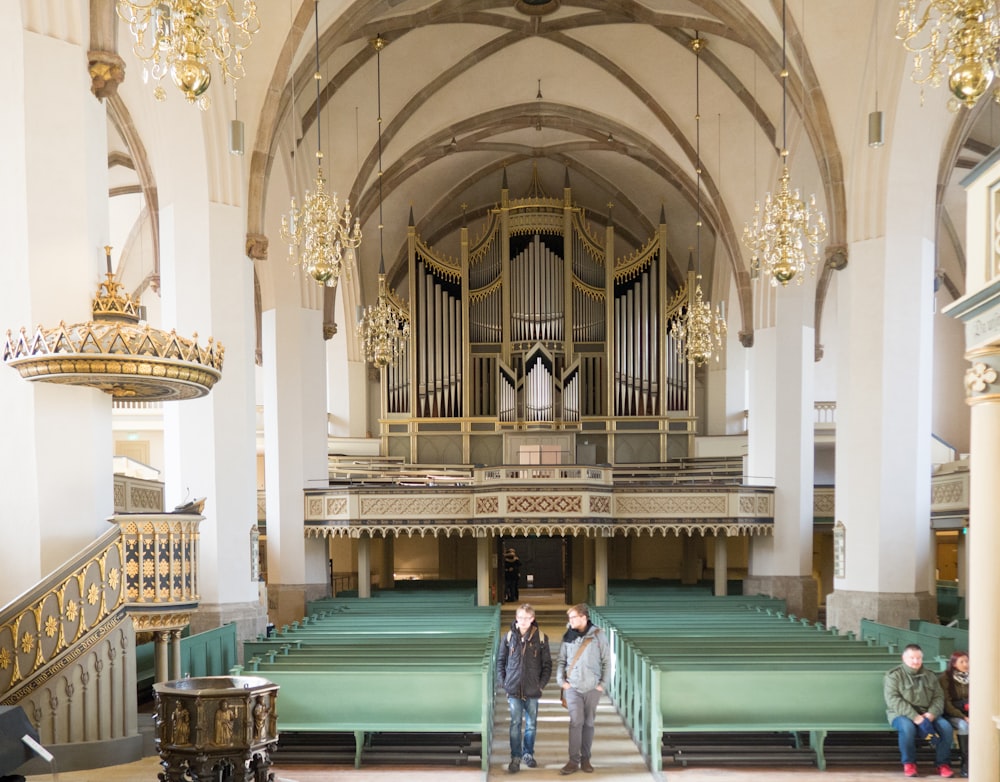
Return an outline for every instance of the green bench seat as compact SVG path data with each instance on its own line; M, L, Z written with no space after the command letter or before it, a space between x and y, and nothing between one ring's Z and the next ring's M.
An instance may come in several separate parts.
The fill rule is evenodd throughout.
M266 678L279 685L278 731L325 732L349 732L355 735L355 767L360 769L366 734L373 732L442 732L479 734L482 742L482 771L488 771L492 729L493 684L490 667L485 664L479 666L438 664L395 669L374 663L369 666L346 666L342 669L308 670L275 669L266 671Z

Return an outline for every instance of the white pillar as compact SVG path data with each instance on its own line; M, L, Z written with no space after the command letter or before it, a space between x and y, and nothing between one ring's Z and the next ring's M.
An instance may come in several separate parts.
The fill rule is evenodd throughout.
M994 599L1000 594L1000 569L997 565L997 553L1000 549L1000 527L996 522L997 509L1000 505L1000 406L1000 382L985 383L982 389L970 391L971 419L970 508L968 559L970 585L967 609L970 631L970 662L974 666L970 686L970 779L1000 779L1000 668L995 664L1000 657L1000 624ZM1000 346L994 346L968 357L1000 374Z
M714 594L717 596L726 596L728 592L728 554L727 550L728 536L724 533L717 533L715 538L714 555Z
M490 539L484 537L476 538L477 568L477 605L482 606L486 606L490 605L490 594L489 590L490 578Z
M10 96L5 102L0 132L0 229L5 240L4 259L0 264L0 332L49 328L92 320L90 305L103 274L108 225L107 130L104 106L90 93L86 48L48 34L25 31L21 3L0 3L0 59ZM0 472L3 476L5 517L17 527L17 544L0 548L0 594L8 599L22 593L109 528L106 520L113 512L111 397L95 389L24 381L14 369L0 365L0 397L8 414L0 417Z
M607 538L602 536L598 536L594 539L595 547L595 603L598 607L607 605L608 587L608 568L607 545Z
M828 599L827 623L844 631L859 631L862 617L904 628L912 618L934 619L933 568L930 526L932 312L934 245L930 238L903 233L852 244L848 268L838 273L839 333L835 516L844 526L844 576L834 579L834 592Z
M814 286L805 282L801 287L793 282L786 288L771 288L764 278L758 283L759 305L773 325L757 331L750 361L751 366L748 447L748 473L750 483L775 486L775 511L773 535L752 538L750 549L750 567L745 589L751 593L767 593L786 599L788 611L814 620L818 614L818 594L812 577L814 425L813 421L814 333L811 323Z
M364 532L358 540L357 553L358 560L357 564L358 580L358 596L361 598L371 598L371 538Z
M328 485L325 391L325 348L322 338L322 315L321 310L302 308L287 300L280 306L262 312L263 402L269 600L279 602L279 624L299 618L304 609L307 591L326 592L326 544L323 538L305 538L303 489L309 486L322 487ZM284 284L292 285L290 277Z
M257 511L256 486L254 360L255 338L252 267L240 239L246 219L241 208L210 203L205 190L189 179L190 184L175 183L172 202L163 205L160 214L162 304L164 321L188 338L197 332L199 344L206 345L210 335L225 348L222 376L206 398L164 405L164 460L168 507L196 497L207 497L200 533L201 561L213 564L199 573L201 607L191 622L196 633L227 621L238 621L241 637L252 637L264 630L267 608L260 605L258 585L251 577L253 570L250 530Z

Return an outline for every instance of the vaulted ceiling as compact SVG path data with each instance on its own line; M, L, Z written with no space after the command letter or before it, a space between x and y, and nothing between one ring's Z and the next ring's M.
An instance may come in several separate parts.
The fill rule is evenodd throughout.
M757 200L774 188L780 168L779 148L787 142L793 185L816 196L830 226L829 247L842 248L860 237L850 226L851 183L892 148L894 101L913 64L894 35L895 4L862 0L822 3L754 0L320 0L316 18L313 1L259 2L262 33L246 54L248 76L238 84L239 114L248 123L248 234L262 233L286 207L273 193L304 191L313 180L318 127L329 188L348 198L367 236L359 252L356 297L363 302L375 296L380 202L384 219L383 253L392 285L405 280L406 232L411 213L421 238L448 254L459 254L458 229L467 224L474 239L488 211L496 205L505 174L513 197L524 194L535 176L549 195L560 195L568 178L575 200L598 226L614 223L619 257L643 245L665 214L673 280L680 280L698 241L696 210L703 212L700 262L715 299L728 298L732 328L752 333L753 289L740 236ZM927 150L939 169L939 276L953 297L964 287L964 201L959 178L996 146L995 104L984 99L976 109L955 114L946 150ZM885 108L887 146L877 150L866 145L867 114ZM820 258L817 316L832 273ZM269 257L282 257L285 245L271 235ZM705 40L698 67L690 43L697 36ZM946 97L928 88L924 99L935 108ZM788 98L782 92L783 20ZM379 57L370 42L379 34L388 42ZM701 161L701 198L695 166Z

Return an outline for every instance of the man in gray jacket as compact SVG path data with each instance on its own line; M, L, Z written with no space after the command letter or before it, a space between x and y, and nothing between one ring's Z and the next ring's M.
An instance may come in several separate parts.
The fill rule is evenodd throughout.
M557 666L557 682L562 689L570 719L569 732L569 761L560 770L560 774L567 775L577 771L592 772L591 753L597 707L602 693L607 691L609 684L609 645L605 634L590 622L588 605L579 603L567 611L569 627L562 639Z

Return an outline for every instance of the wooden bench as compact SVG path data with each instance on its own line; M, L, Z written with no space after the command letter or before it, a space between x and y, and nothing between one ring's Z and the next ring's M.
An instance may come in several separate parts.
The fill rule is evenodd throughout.
M789 733L797 744L808 734L808 749L819 769L826 769L824 745L828 732L889 732L882 692L884 673L899 663L898 653L827 630L820 625L787 616L780 610L739 607L733 599L644 595L635 600L624 598L592 612L595 623L607 630L615 655L617 669L611 694L652 770L661 773L663 736L667 733Z
M909 644L916 644L920 646L928 663L939 658L946 661L957 647L956 638L957 633L964 633L967 644L967 632L941 626L941 632L896 627L865 619L861 619L861 638L890 648L898 654Z
M410 591L379 599L333 599L309 603L309 616L272 636L244 643L247 668L280 685L277 720L279 732L338 732L354 734L356 768L360 766L368 737L374 733L453 733L478 735L482 746L481 767L488 771L492 736L496 646L499 633L499 606L479 609L467 594L442 589L424 593Z

